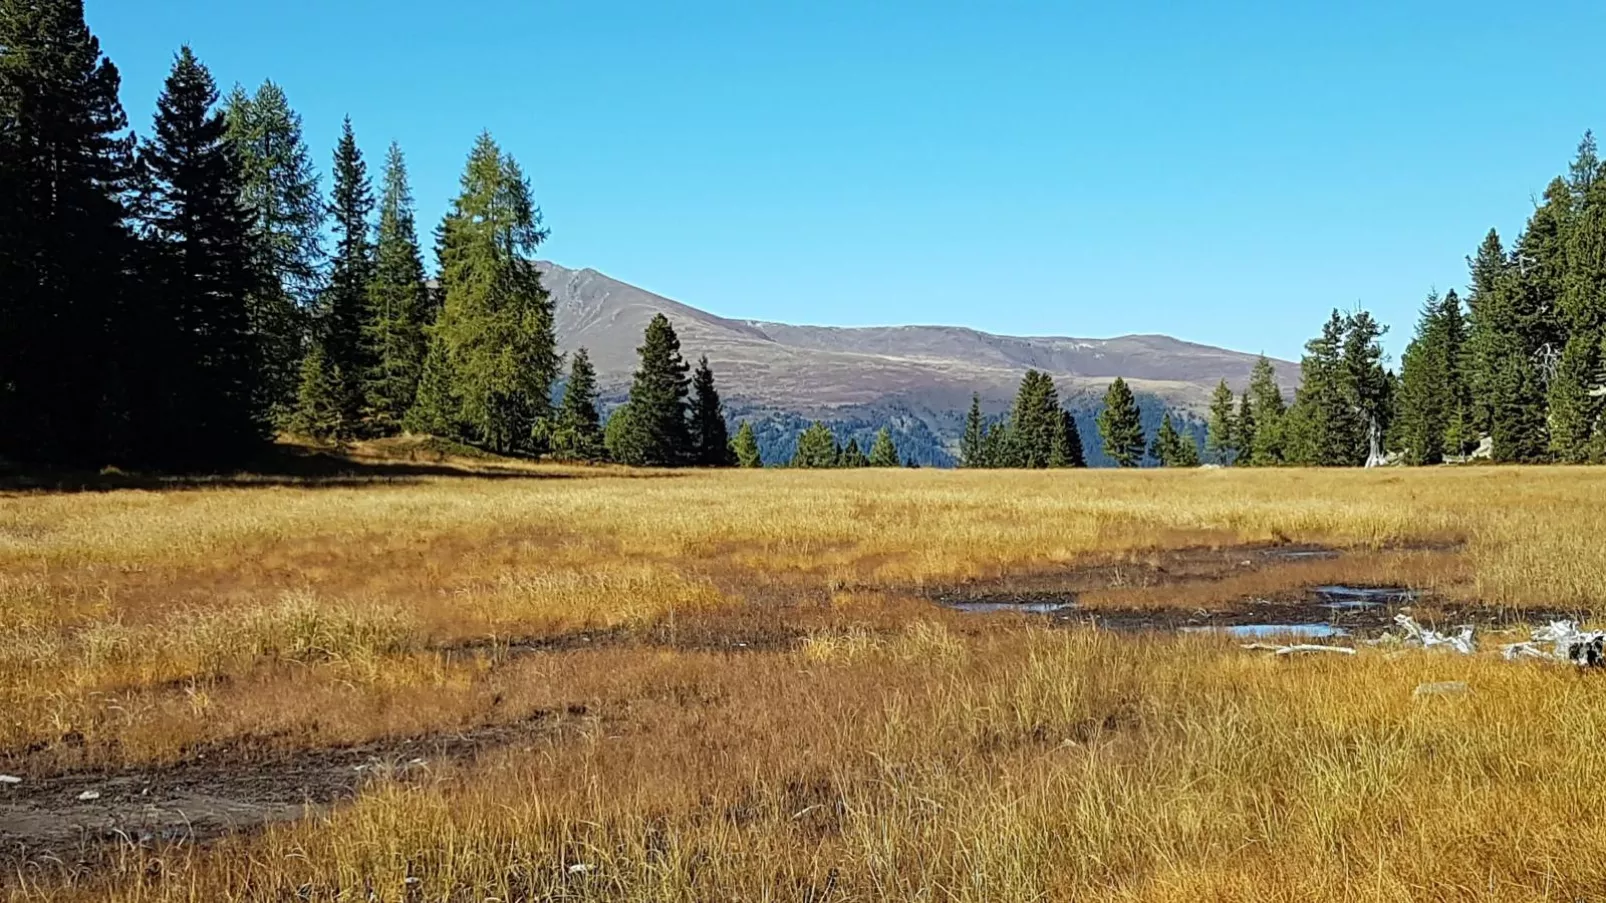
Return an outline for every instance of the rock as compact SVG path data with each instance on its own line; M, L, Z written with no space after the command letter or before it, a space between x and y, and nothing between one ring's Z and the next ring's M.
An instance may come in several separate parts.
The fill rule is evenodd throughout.
M1464 695L1470 692L1470 686L1465 681L1452 681L1448 682L1423 683L1415 687L1412 695L1416 698L1422 698L1432 696L1457 696Z
M5 774L0 774L0 784L7 785L16 785L22 783L22 778L16 776Z

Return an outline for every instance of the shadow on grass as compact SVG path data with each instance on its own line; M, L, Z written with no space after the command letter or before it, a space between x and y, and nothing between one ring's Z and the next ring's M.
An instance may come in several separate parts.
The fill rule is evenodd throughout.
M430 478L453 478L469 480L560 480L592 478L593 474L537 469L504 459L453 461L392 460L349 457L330 450L283 444L268 449L260 458L232 472L129 472L113 469L97 471L39 468L15 468L0 464L0 492L35 493L74 493L128 490L176 490L218 488L337 488L380 484L404 485ZM665 472L629 472L612 469L597 469L594 477L662 478L678 475Z

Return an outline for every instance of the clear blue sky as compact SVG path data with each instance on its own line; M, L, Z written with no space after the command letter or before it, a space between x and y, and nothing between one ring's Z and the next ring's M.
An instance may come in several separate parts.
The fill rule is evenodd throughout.
M815 0L808 3L586 0L276 0L86 0L91 26L122 71L129 117L144 132L173 50L188 41L226 87L276 79L300 112L323 171L342 116L349 113L373 165L393 138L408 152L426 233L445 209L472 138L487 127L530 173L553 236L543 254L569 266L587 266L724 315L823 324L954 323L1007 333L1100 336L1147 331L1293 358L1332 306L1365 305L1394 326L1389 349L1398 355L1426 290L1462 285L1467 255L1490 225L1514 233L1549 177L1563 169L1585 127L1606 127L1606 7L1598 3L1404 2L1186 4Z

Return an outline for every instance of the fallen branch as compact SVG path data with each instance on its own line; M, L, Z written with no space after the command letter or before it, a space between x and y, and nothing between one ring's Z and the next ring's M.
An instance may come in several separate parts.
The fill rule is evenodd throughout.
M1282 656L1311 653L1332 653L1348 655L1355 655L1357 651L1353 648L1313 644L1280 645L1260 643L1253 643L1241 646L1246 650L1263 651L1270 651L1277 655Z
M1443 647L1464 655L1471 655L1475 653L1476 647L1473 628L1469 626L1463 627L1457 635L1452 635L1422 627L1409 615L1401 613L1395 616L1395 622L1406 634L1403 642L1420 644L1424 649L1430 648Z

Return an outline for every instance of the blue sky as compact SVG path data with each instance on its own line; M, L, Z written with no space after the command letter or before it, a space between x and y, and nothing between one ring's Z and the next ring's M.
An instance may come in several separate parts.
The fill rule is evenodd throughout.
M1514 234L1549 177L1563 170L1584 128L1606 126L1605 5L1580 3L1406 2L1184 4L815 0L809 3L606 0L276 0L85 0L91 26L123 73L125 106L142 132L174 49L188 41L225 87L272 78L286 88L324 172L342 115L350 114L373 166L393 139L408 153L425 233L445 210L474 135L488 128L530 174L553 235L542 254L570 266L587 266L726 316L824 324L953 323L1004 333L1103 336L1146 331L1292 358L1332 307L1366 306L1393 326L1389 348L1399 354L1426 290L1463 284L1466 256L1490 226Z

